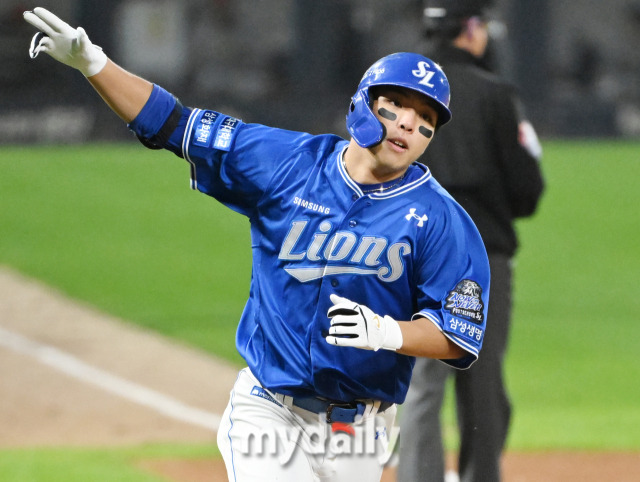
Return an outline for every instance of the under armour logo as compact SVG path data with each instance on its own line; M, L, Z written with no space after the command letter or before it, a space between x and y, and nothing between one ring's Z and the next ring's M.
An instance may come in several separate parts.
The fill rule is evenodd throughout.
M407 220L416 219L418 222L417 226L421 228L424 224L424 222L428 220L428 219L427 215L422 215L421 217L416 214L415 213L416 209L414 208L410 208L410 213L405 216L406 221Z

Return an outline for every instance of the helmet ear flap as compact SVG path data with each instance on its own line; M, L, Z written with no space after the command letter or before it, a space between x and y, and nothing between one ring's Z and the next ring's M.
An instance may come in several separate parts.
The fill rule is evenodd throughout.
M383 140L386 133L384 127L374 114L371 109L368 89L359 89L352 98L348 113L346 119L347 129L358 145L365 148L373 146L379 143Z

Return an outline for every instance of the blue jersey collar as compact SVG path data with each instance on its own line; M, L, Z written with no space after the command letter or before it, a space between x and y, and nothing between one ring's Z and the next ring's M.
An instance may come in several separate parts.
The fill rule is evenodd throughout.
M357 193L359 197L367 196L373 199L384 199L396 196L409 191L426 182L431 178L431 173L428 167L420 163L416 162L412 163L403 177L401 181L394 180L377 185L383 189L381 191L365 192L367 185L362 185L353 180L347 172L344 163L344 155L348 146L345 146L338 154L335 159L341 177L350 189Z

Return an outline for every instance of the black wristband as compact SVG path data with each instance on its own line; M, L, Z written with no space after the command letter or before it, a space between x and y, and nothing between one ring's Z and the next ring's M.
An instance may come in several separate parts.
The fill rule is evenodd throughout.
M176 103L170 115L157 134L150 138L144 138L136 134L141 143L146 147L150 149L155 149L155 150L164 148L171 135L178 126L182 115L183 107L179 100L176 99Z

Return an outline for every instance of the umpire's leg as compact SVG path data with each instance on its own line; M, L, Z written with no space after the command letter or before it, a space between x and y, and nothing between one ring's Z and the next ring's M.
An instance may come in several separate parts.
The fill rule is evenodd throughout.
M397 472L397 482L444 482L445 464L440 417L447 376L451 373L451 368L438 360L419 358L416 362L409 391L405 402L401 408L399 462Z
M511 307L511 262L508 256L490 254L491 282L487 329L479 359L470 369L456 372L456 386L457 408L461 437L459 468L461 482L496 482L500 480L500 461L508 430L511 411L511 407L503 380L503 361L508 338Z

